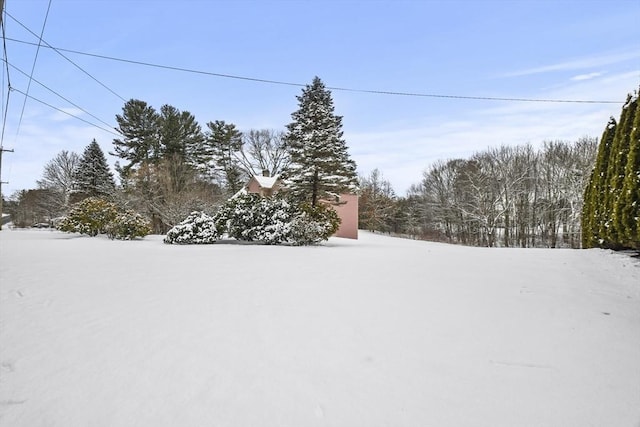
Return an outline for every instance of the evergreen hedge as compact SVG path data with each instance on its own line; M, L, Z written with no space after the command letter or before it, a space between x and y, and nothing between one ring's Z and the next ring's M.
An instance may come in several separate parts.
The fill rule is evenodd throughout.
M620 119L616 122L612 117L605 130L599 147L597 160L588 185L585 191L585 200L582 216L582 243L584 248L597 247L615 249L633 248L640 250L640 104L637 91L634 95L629 95L622 109Z

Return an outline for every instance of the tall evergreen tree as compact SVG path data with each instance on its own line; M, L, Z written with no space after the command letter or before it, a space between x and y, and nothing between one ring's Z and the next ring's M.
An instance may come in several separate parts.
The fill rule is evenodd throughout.
M112 154L128 162L124 166L116 165L122 179L126 179L131 169L149 163L157 163L161 155L159 135L159 115L154 108L140 100L132 99L124 104L122 115L115 115L118 125L116 129L123 137L113 140L114 150Z
M74 185L76 191L80 192L85 196L104 197L112 195L115 190L115 182L106 160L105 155L95 139L86 147L75 172Z
M235 125L221 120L207 123L208 130L206 132L205 147L201 152L204 156L204 162L209 164L211 170L207 173L217 178L224 186L229 194L234 194L242 188L248 178L234 155L241 150L243 145L242 134Z
M287 169L283 174L284 182L290 194L296 199L309 202L314 206L322 199L333 199L342 193L356 191L358 183L355 163L349 156L342 129L342 117L335 114L331 92L326 89L320 78L315 77L312 83L304 88L301 95L297 96L299 107L292 115L292 121L288 126L285 141L290 157L290 162Z
M591 174L590 180L585 190L582 218L582 246L586 248L600 246L606 233L606 224L609 216L605 202L609 190L608 173L608 165L610 158L611 149L616 132L617 122L615 118L611 117L604 131L598 147L598 151L595 164Z
M159 147L161 156L165 158L177 156L186 163L193 165L196 161L194 158L204 138L201 128L192 114L187 111L182 111L170 105L162 105L158 119Z
M600 144L597 161L588 187L585 192L588 202L584 206L583 215L584 232L583 247L600 247L616 249L627 248L640 248L639 226L640 222L640 175L639 142L640 108L638 104L638 92L633 96L629 95L624 105L617 126L612 119L606 129Z
M621 220L621 213L624 201L622 192L627 161L630 146L631 134L637 102L636 98L629 95L623 109L612 147L611 152L611 161L609 164L609 182L610 188L606 203L611 215L607 230L607 240L613 243L614 248L624 246L624 232Z
M168 183L172 191L177 192L184 190L197 165L198 151L204 138L201 128L192 114L187 111L181 111L170 105L163 105L160 110L158 125L159 149L164 168L168 174Z
M623 240L624 245L632 247L636 249L640 249L640 105L637 94L629 108L634 108L635 111L633 123L629 137L629 146L622 190L622 194L619 200L618 215L619 226L622 232Z

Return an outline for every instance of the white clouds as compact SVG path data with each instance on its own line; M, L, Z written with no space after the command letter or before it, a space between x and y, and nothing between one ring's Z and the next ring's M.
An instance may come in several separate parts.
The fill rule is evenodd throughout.
M598 72L594 72L586 74L581 74L573 77L569 80L576 81L589 80L598 77L602 75L602 73Z
M544 93L540 97L559 99L594 99L620 101L616 104L501 102L490 104L474 104L460 100L460 107L455 114L426 115L412 123L380 122L376 128L361 132L355 131L344 132L361 174L366 175L374 168L380 169L399 195L404 195L409 186L419 182L423 171L437 160L460 157L464 158L490 147L531 143L535 148L550 140L563 140L574 141L583 136L600 137L610 116L618 117L626 95L638 87L638 73L610 73L602 78L579 79Z
M77 108L73 108L60 108L59 111L54 111L50 116L50 120L56 122L60 122L70 120L77 120L77 117L84 115L83 111Z
M561 62L504 73L500 77L518 77L560 71L566 71L581 70L606 66L640 59L640 52L636 46L629 50L612 53L602 53L580 58L576 58Z
M71 116L58 112L50 113L37 110L24 117L19 131L16 136L16 130L9 126L6 133L8 141L5 141L5 148L13 148L15 152L3 156L2 175L2 180L9 182L1 188L4 196L9 196L17 190L35 188L35 181L40 179L45 164L63 150L73 151L81 155L86 147L95 138L100 144L105 154L110 150L113 136L107 133L88 125L84 125L76 120L68 121L63 117ZM76 115L77 111L71 113Z

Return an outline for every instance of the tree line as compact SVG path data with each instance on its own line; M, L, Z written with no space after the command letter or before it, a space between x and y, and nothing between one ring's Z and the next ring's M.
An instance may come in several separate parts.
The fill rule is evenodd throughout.
M255 174L267 174L271 176L282 173L290 161L284 145L284 132L267 129L251 129L243 133L233 124L220 120L206 123L207 130L203 131L192 114L164 104L158 112L144 101L132 99L123 106L122 113L116 116L120 138L114 139L111 154L119 159L115 167L120 183L117 187L104 153L94 139L82 156L64 149L45 165L41 179L37 181L37 189L20 191L12 196L14 203L12 211L14 224L24 226L65 215L73 204L87 197L101 197L114 200L124 206L135 209L151 219L154 233L162 233L195 210L211 210L242 188L248 178Z
M65 214L75 202L88 197L109 198L124 208L139 212L150 219L154 233L163 233L194 211L212 212L231 196L237 193L253 175L281 176L287 187L288 197L296 203L309 203L313 208L322 200L330 200L343 192L357 191L356 163L350 158L342 130L342 117L335 114L331 93L316 76L297 98L299 105L285 131L262 129L242 132L234 124L219 120L206 122L204 131L191 113L166 104L158 110L144 101L135 99L128 100L116 118L119 137L114 139L111 154L118 158L115 168L120 184L117 188L104 154L94 139L82 157L64 150L45 166L43 177L38 183L38 189L21 192L14 196L13 216L15 225L26 225Z
M382 172L376 169L367 176L356 179L356 165L349 157L342 131L342 117L335 115L331 95L317 76L297 97L299 105L285 131L263 130L240 131L232 124L220 120L208 122L204 131L189 112L165 104L157 111L142 100L129 100L116 118L121 138L114 139L112 154L120 159L115 165L121 183L117 189L100 147L94 139L82 156L64 151L46 165L38 189L21 192L18 204L27 208L14 212L14 222L29 222L23 212L37 212L40 218L51 218L68 210L70 204L82 197L108 195L124 207L136 209L152 220L153 232L162 233L194 211L212 212L245 184L251 175L280 175L292 196L313 206L320 200L330 200L342 192L359 192L359 222L362 229L465 245L517 247L572 247L639 248L640 164L638 95L629 95L618 121L611 117L601 139L584 137L574 141L545 141L537 150L531 144L490 148L465 159L439 160L427 168L419 182L411 186L405 197L398 197Z
M572 143L564 141L545 142L538 151L530 145L491 148L467 158L437 161L426 170L420 182L411 186L406 197L396 198L390 185L376 169L367 177L361 178L361 226L373 230L397 233L419 238L474 246L535 247L580 247L580 222L583 192L595 158L597 139L586 137Z

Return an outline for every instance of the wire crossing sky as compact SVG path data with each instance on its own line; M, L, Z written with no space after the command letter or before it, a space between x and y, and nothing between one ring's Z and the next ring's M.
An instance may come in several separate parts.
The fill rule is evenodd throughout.
M327 87L327 89L335 91L357 92L384 95L409 96L421 97L444 98L466 100L509 101L524 102L572 103L615 104L623 104L623 101L588 100L564 99L544 99L509 97L498 97L461 95L432 94L412 92L402 92L383 90L360 89L339 87ZM175 66L156 64L128 59L118 58L84 52L52 46L47 44L46 47L58 52L64 52L131 64L164 69L188 73L198 74L263 83L301 87L305 87L307 84L264 79L252 77L232 75L200 70L196 70ZM27 41L5 38L9 41L26 44L36 45Z
M640 4L637 0L551 1L516 0L386 1L204 1L122 0L86 2L63 0L5 0L4 32L6 49L3 92L6 117L4 146L16 150L3 158L3 194L34 187L46 163L64 149L81 153L94 137L106 153L112 150L114 115L121 113L125 99L142 99L157 109L166 103L194 114L201 125L216 119L234 123L242 130L263 129L283 130L297 107L296 96L317 74L333 94L336 113L343 116L344 136L361 175L379 168L401 196L435 160L464 157L491 146L531 143L536 146L547 140L575 140L583 136L600 136L610 116L619 117L621 104L640 84ZM31 85L29 75L37 54Z

